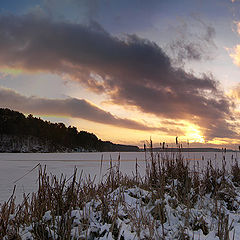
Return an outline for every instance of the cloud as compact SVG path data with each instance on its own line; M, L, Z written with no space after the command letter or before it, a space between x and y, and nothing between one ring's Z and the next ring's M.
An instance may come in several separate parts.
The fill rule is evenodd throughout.
M233 60L233 63L238 66L240 67L240 44L235 45L233 48L226 48L226 49L228 52L230 56ZM240 34L240 22L234 22L234 23L236 27L236 31L234 28L234 32L235 30L238 34L239 36Z
M232 89L231 89L229 94L234 100L235 101L240 101L240 84L235 85Z
M84 86L93 91L107 95L110 101L116 104L134 106L143 112L150 113L162 118L187 120L199 125L207 140L216 137L237 137L233 126L227 121L233 119L231 109L233 105L219 88L218 82L210 75L203 74L200 78L179 68L172 67L171 60L157 44L148 40L140 38L135 35L127 35L123 38L118 38L109 34L96 22L88 26L66 22L57 22L47 18L41 18L31 15L18 16L14 15L0 15L0 66L19 68L34 72L39 71L50 72L68 76L72 80L77 81ZM63 100L63 105L74 104L77 99ZM107 113L108 117L117 123L120 122ZM212 35L210 30L206 34L206 40Z
M233 60L234 64L237 64L235 65L240 66L240 45L236 45L232 50L228 50L230 54L230 56Z
M207 24L197 15L193 15L188 21L181 19L182 23L177 26L172 27L171 30L176 33L174 35L174 40L169 44L169 48L174 60L174 64L183 65L187 61L195 61L210 60L212 59L214 50L217 48L214 40L216 33L215 28ZM197 28L197 33L196 31Z
M172 43L171 42L170 48L173 53L175 56L176 62L181 64L186 60L193 60L198 61L203 59L201 58L203 58L201 45L200 45L197 43L190 42L186 42L183 40L177 40Z
M120 127L139 130L148 131L159 131L168 132L168 128L155 128L146 126L140 123L129 119L123 118L119 118L101 109L89 102L83 99L70 98L64 99L50 99L34 97L27 97L20 94L12 90L0 87L0 107L5 108L9 108L27 113L43 115L65 116L69 117L86 119L87 120L104 124L108 124Z

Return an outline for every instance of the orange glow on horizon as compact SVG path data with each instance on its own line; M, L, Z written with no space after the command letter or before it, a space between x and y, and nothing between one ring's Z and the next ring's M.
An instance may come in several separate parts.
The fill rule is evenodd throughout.
M229 139L215 139L208 141L205 140L205 137L198 126L190 123L186 121L182 121L177 124L182 124L182 135L178 135L174 130L172 132L148 131L129 129L110 125L101 123L98 123L78 118L74 118L63 116L44 115L33 115L48 121L55 122L62 122L68 127L69 125L77 127L78 131L86 131L94 134L100 139L104 141L110 141L114 143L130 145L136 145L142 148L144 142L149 140L151 138L155 147L159 147L159 142L165 142L170 147L176 147L175 142L176 135L179 139L179 141L184 145L182 146L187 147L187 142L194 144L194 148L198 146L203 148L203 145L207 147L220 147L229 145ZM234 140L231 139L231 144L240 144L240 141L236 139ZM172 123L163 125L165 128L170 127Z
M186 134L187 139L189 139L189 143L205 143L205 141L204 137L201 132L197 127L198 126L192 125L191 124L187 127Z

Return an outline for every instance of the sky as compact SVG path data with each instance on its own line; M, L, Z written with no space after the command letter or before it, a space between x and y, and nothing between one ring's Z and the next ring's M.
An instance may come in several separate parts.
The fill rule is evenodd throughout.
M149 0L120 0L0 0L0 107L5 107L55 122L61 122L95 134L103 140L124 144L132 144L140 146L151 138L156 147L162 141L174 146L176 136L183 145L189 143L191 147L226 147L237 148L240 144L240 19L240 0L175 0L171 1Z

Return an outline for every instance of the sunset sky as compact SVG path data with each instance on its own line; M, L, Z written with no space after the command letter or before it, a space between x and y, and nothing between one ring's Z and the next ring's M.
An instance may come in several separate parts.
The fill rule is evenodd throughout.
M156 145L164 141L173 145L176 135L184 145L188 140L192 147L203 146L236 148L240 143L240 1L220 0L147 0L101 0L0 0L0 107L6 107L47 120L73 125L82 130L95 133L99 138L117 143L140 145L151 138Z

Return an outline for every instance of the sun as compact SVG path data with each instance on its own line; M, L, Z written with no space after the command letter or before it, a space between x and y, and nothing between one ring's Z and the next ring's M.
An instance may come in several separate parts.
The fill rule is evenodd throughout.
M205 141L203 136L202 135L200 130L194 125L190 125L187 127L186 136L188 138L190 143L194 143L195 142L200 143L204 143Z

